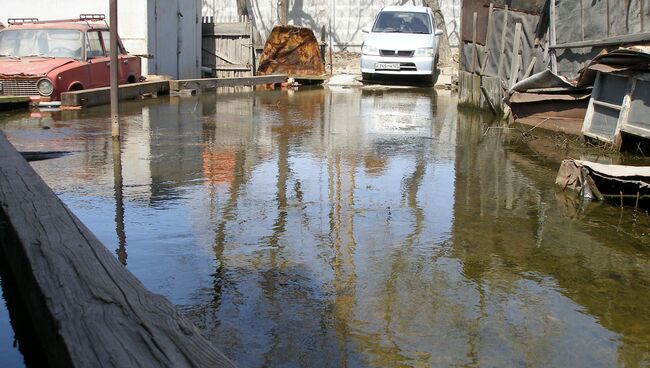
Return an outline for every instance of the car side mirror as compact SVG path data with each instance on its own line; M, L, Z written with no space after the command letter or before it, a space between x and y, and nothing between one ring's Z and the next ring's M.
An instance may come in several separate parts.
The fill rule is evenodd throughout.
M439 36L443 35L444 31L443 33L443 30L439 29L436 29L434 33L435 36Z
M366 34L370 33L370 30L367 28L362 28L362 33L366 33Z

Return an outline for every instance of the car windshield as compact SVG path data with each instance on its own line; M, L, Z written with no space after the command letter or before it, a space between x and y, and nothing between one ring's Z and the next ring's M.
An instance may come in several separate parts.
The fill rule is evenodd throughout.
M429 15L427 13L413 12L390 12L386 11L380 13L378 18L374 25L373 32L398 33L408 33L431 34L431 24Z
M0 56L19 57L39 56L44 57L60 57L81 59L82 55L83 36L81 32L77 30L57 29L22 29L18 30L5 30L0 33Z

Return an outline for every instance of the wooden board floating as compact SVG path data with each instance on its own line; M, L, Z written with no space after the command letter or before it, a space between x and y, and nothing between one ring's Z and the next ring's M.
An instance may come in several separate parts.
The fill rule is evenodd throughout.
M13 109L19 107L28 107L30 102L30 97L10 96L0 96L0 110L4 110Z
M80 221L62 202L0 132L0 252L10 266L10 271L17 283L20 297L35 328L45 356L52 367L234 367L233 363L203 337L196 327L176 311L168 300L147 290Z
M186 90L195 90L199 91L214 90L219 87L251 86L265 84L273 84L282 83L287 81L287 75L268 75L266 76L240 77L238 78L212 78L202 79L180 80L175 80L169 81L170 90L175 91Z

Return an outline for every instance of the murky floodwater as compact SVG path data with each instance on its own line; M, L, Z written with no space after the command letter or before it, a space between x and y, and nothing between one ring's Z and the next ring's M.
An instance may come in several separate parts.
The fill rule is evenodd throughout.
M2 128L20 150L71 150L70 156L32 164L59 196L148 288L167 297L195 322L212 341L242 367L280 366L381 367L411 366L524 367L648 367L650 363L650 220L647 214L596 203L582 205L571 195L557 194L553 184L558 165L503 139L501 129L487 130L487 122L479 116L457 112L454 95L426 90L344 91L267 92L154 100L124 106L121 190L116 190L107 108L30 116L5 116ZM0 360L14 353L5 310L0 313Z

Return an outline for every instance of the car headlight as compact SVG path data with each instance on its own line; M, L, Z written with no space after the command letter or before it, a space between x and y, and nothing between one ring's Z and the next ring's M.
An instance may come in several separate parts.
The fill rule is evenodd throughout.
M362 47L362 54L367 55L379 56L379 51L377 47L369 46L371 45L365 45L365 43Z
M430 47L426 47L428 48L421 48L417 49L414 55L415 56L426 56L433 57L435 53L434 50L434 48Z
M36 85L38 92L43 96L51 96L54 91L54 86L52 82L48 79L47 78L43 78L38 81Z

